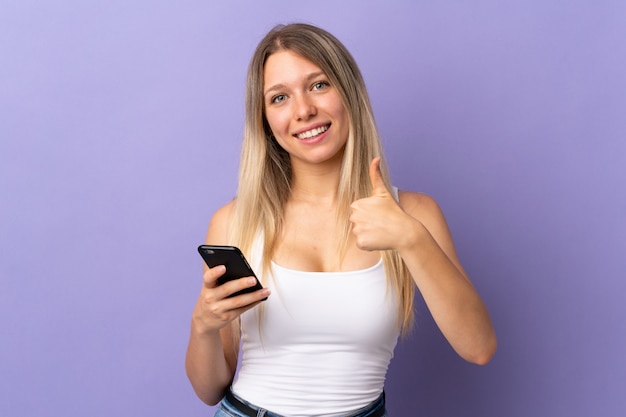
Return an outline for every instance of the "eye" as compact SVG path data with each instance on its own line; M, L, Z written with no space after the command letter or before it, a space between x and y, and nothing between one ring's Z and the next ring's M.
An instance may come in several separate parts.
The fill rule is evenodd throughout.
M279 95L276 95L271 98L271 103L280 103L286 100L286 95L282 94L277 94Z
M318 81L312 85L312 90L316 91L325 89L326 88L330 86L330 84L326 81Z

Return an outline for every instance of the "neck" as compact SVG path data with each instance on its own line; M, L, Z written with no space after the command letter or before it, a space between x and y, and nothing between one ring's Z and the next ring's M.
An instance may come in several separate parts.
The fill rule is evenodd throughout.
M291 199L295 201L308 201L319 204L327 204L336 205L337 193L339 183L341 164L333 161L317 164L302 164L292 160L293 178L291 193Z

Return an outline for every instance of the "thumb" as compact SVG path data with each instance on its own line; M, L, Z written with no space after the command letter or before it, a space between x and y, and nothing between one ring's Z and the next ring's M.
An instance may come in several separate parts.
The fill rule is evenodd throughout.
M369 173L372 186L372 195L381 194L387 194L388 192L386 186L382 177L382 173L380 169L380 157L375 157L372 161L370 165Z

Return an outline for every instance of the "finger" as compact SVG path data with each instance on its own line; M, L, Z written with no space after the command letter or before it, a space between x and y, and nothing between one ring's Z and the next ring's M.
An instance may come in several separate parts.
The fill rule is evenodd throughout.
M221 311L228 311L242 307L258 301L261 301L269 296L270 290L266 288L255 290L237 295L233 295L243 290L248 290L252 288L256 285L257 281L255 277L246 277L238 279L231 280L222 284L211 287L206 286L202 294L205 303L209 305L221 305L217 308Z
M263 299L259 300L258 300L251 303L235 309L230 311L232 312L233 318L238 317L242 314L248 310L252 309L263 301Z
M259 304L269 296L270 291L266 289L259 290L248 294L244 294L229 298L215 297L216 292L220 291L221 287L217 290L209 291L203 301L205 309L203 314L213 328L217 323L217 328L222 328L231 321L239 316L243 313Z
M224 283L219 286L219 292L223 298L227 298L240 291L248 289L255 286L257 282L256 277L244 277L242 278L234 279Z
M230 304L230 308L235 309L241 308L253 305L255 305L264 300L270 295L270 290L266 288L248 293L241 294L227 299Z
M382 176L382 173L380 167L380 157L375 157L372 161L370 165L369 173L372 186L372 195L381 194L387 194L388 192Z
M225 273L226 269L224 265L219 265L212 268L206 267L205 271L203 275L204 285L209 288L214 288L217 284L217 279Z
M222 299L219 303L224 312L227 316L226 320L229 321L246 311L254 307L267 299L270 293L269 289L263 289L253 292Z

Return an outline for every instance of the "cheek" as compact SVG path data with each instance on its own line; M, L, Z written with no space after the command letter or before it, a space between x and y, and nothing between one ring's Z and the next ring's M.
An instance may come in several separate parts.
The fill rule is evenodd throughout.
M337 93L335 96L329 97L329 101L327 103L327 108L333 114L334 118L341 122L345 127L345 129L348 129L348 113L341 99Z
M287 132L289 125L289 120L285 116L285 115L280 112L267 112L266 115L266 119L269 126L274 136L279 136L287 134Z
M348 113L343 106L339 106L335 114L337 115L337 119L341 121L341 131L347 136L348 133L350 129L350 125Z
M271 133L274 139L273 140L277 143L279 147L284 149L285 142L284 138L287 133L285 129L284 123L281 123L281 120L274 115L266 114L265 117Z

